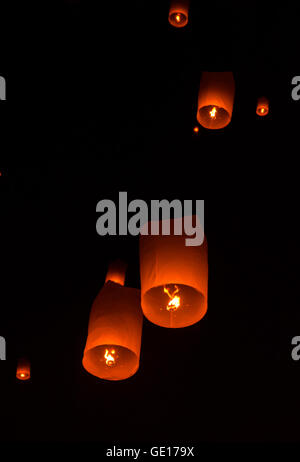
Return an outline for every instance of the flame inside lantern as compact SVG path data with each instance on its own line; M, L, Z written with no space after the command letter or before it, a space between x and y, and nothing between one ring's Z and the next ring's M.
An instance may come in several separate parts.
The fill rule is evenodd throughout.
M177 285L174 285L175 289L171 294L170 291L168 288L164 287L164 293L166 293L170 299L166 307L167 310L171 312L177 311L180 307L181 303L181 299L177 294L179 293L179 289Z
M209 110L210 117L215 120L216 118L217 108L214 106L210 112Z
M106 365L108 366L112 366L116 364L116 360L114 356L116 352L115 351L113 348L110 353L108 349L106 349L105 352L104 357L106 360Z

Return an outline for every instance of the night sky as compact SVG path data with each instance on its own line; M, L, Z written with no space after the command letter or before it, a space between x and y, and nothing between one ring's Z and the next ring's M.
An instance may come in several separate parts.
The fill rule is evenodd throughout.
M299 402L300 363L291 359L291 339L300 334L299 285L299 198L298 149L300 102L291 100L292 78L300 73L297 45L297 24L300 8L288 5L268 9L254 2L246 7L240 2L192 2L188 27L176 30L168 24L168 1L108 2L62 1L43 3L38 10L24 3L13 21L19 40L13 41L13 30L1 30L0 74L7 80L7 101L0 101L1 144L0 161L0 224L1 254L0 335L6 338L8 360L0 362L1 418L0 441L93 442L116 444L157 442L238 443L299 441ZM152 199L205 199L205 223L209 252L209 285L208 312L204 319L190 328L169 330L154 325L144 319L140 368L135 376L123 382L105 382L87 373L81 365L91 305L104 282L109 261L119 257L128 262L126 285L140 288L138 238L129 236L101 237L96 233L96 203L103 198L118 201L118 191L127 191L129 199L143 199L149 204ZM201 127L195 135L197 97L202 70L234 71L236 91L232 122L227 128L212 132ZM32 363L32 379L25 384L15 379L16 360L25 354ZM256 100L263 94L270 99L270 114L265 118L256 116Z

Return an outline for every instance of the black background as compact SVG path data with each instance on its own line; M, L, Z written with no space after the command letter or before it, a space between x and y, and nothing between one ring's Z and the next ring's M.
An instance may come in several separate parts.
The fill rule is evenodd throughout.
M95 441L111 443L137 442L274 442L299 441L299 364L291 359L291 339L299 334L298 137L300 102L291 100L292 78L300 74L297 45L297 25L300 9L285 2L285 6L268 8L253 2L246 7L240 2L192 2L189 26L177 30L168 25L168 2L63 2L42 2L39 7L28 4L9 14L13 27L3 31L0 72L7 80L7 102L0 102L1 142L0 212L1 262L0 334L7 339L7 361L1 361L1 440L7 441ZM138 239L133 237L99 237L96 233L96 203L102 199L118 199L118 191L127 191L130 199L206 199L206 230L209 246L209 312L196 326L181 330L166 330L144 321L140 369L132 379L117 383L104 382L88 374L81 365L91 304L103 283L109 261L117 256L128 260L127 286L139 287ZM215 133L202 129L195 135L197 94L202 70L233 70L236 83L235 105L231 125ZM16 360L26 354L32 362L32 381L19 384L15 378ZM261 94L270 97L270 115L264 119L255 116L256 100Z

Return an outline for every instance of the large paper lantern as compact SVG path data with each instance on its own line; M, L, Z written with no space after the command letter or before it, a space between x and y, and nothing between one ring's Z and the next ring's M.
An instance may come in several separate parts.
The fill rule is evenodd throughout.
M256 113L260 116L266 116L269 112L269 102L267 98L265 97L261 97L258 99Z
M30 364L29 360L25 359L26 358L22 358L18 360L16 375L16 377L20 380L24 381L30 379L31 375L30 368Z
M180 28L186 26L188 22L189 0L171 0L171 2L169 12L169 21L172 26Z
M198 99L197 119L202 126L209 129L221 129L228 125L231 122L234 101L235 87L234 77L232 72L203 72L200 84Z
M180 328L192 325L198 322L207 313L208 277L208 255L206 237L201 246L186 247L186 235L176 235L172 231L175 220L171 220L171 235L140 235L140 265L141 287L141 303L144 314L148 320L160 326L170 328Z
M140 291L137 289L124 287L120 282L124 284L125 274L125 266L113 264L109 269L106 283L100 291L93 304L90 315L87 340L82 361L84 368L93 375L106 380L122 380L130 377L138 370L139 363L143 317L140 305Z

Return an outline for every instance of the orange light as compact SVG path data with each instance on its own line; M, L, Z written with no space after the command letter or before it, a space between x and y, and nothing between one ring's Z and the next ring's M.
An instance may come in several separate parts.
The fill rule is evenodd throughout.
M28 360L23 358L18 361L18 362L16 374L17 379L22 380L26 380L30 379L31 374L30 371L30 364Z
M157 235L151 235L141 232L140 237L140 268L141 290L141 301L143 313L150 322L166 328L180 328L190 326L201 320L207 312L208 270L207 242L205 238L201 246L186 246L186 234L179 235L175 233L175 224L182 224L183 229L182 217L170 220L170 235L161 234ZM145 226L149 231L156 222L149 222ZM162 220L159 224L162 231Z
M173 26L179 28L186 26L188 22L189 0L171 0L171 2L168 20L169 18L169 23Z
M216 119L216 115L217 111L216 107L212 107L214 108L209 112L210 116L212 119Z
M198 98L197 121L204 127L208 129L220 129L225 127L230 123L232 115L234 101L235 87L234 77L232 72L203 72L200 83Z
M112 281L123 286L124 286L125 280L125 276L127 267L126 263L120 260L115 260L117 261L113 261L110 265L107 273L105 282Z
M265 97L260 97L258 100L257 104L257 108L256 111L257 115L265 117L269 112L269 102L267 98Z
M170 290L165 287L164 289L164 293L166 293L170 299L166 308L169 311L174 312L172 311L177 311L180 306L181 302L181 301L180 297L176 295L179 291L179 289L176 284L175 286L175 290L170 294Z
M197 126L195 126L193 130L196 134L197 133L199 132L199 127Z
M82 361L83 366L90 374L103 379L115 381L127 379L136 373L139 367L140 352L143 318L140 303L140 290L123 286L125 278L125 271L126 265L119 261L110 265L105 283L99 292L93 304L90 314L87 339Z
M110 353L108 349L106 349L104 357L106 360L106 365L111 366L115 365L116 361L114 357L115 351L116 350L111 350L111 352Z

